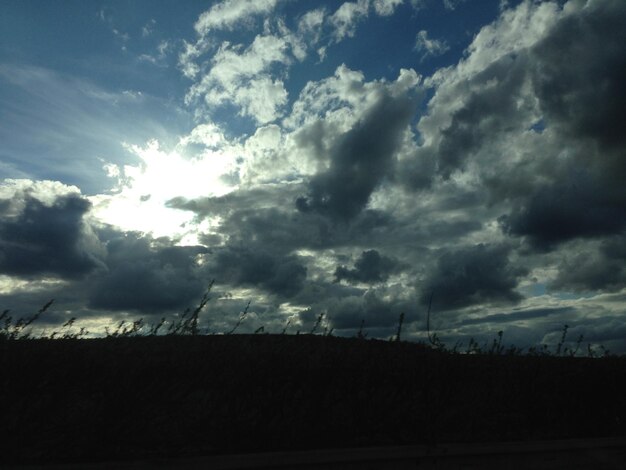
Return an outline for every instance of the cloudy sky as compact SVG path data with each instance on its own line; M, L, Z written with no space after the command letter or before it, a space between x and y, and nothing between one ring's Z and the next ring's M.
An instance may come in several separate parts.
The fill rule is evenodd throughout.
M309 331L321 312L337 335L354 335L362 323L371 338L393 335L400 312L406 313L405 339L425 339L425 313L432 294L432 327L449 343L472 337L486 341L503 329L505 342L522 346L557 342L564 324L569 325L569 336L626 353L626 88L626 3L621 0L520 1L490 0L261 0L104 2L11 0L3 2L0 24L0 305L18 314L33 313L50 298L56 301L47 318L48 328L74 317L94 331L117 320L141 317L150 322L197 304L211 278L216 280L204 325L219 333L232 327L249 300L251 309L240 331Z

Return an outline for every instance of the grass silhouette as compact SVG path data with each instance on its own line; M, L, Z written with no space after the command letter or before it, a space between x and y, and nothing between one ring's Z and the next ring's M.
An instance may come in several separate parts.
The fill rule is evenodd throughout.
M0 401L5 404L0 427L0 464L84 462L128 459L340 447L618 436L626 435L626 358L588 348L586 356L581 351L582 337L573 348L566 346L567 324L554 351L546 347L525 350L503 347L501 331L491 343L447 346L429 329L429 344L406 342L401 338L404 315L400 315L396 334L388 341L366 338L363 321L355 338L336 337L322 313L307 334L285 334L288 325L278 334L235 334L249 311L247 306L232 329L221 334L203 334L198 322L210 298L211 283L196 309L189 309L174 320L148 325L142 319L118 324L103 337L90 339L84 329L77 330L73 318L53 333L35 337L30 328L53 305L51 301L30 318L14 320L7 310L0 317Z

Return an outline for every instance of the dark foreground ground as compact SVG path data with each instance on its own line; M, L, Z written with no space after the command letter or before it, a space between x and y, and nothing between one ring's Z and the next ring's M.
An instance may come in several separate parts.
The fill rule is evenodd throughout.
M442 442L491 442L626 436L626 358L587 359L554 357L453 355L429 350L415 344L304 335L232 335L224 336L110 338L95 340L32 340L0 342L0 464L75 462L202 456L224 454L354 447L432 445Z

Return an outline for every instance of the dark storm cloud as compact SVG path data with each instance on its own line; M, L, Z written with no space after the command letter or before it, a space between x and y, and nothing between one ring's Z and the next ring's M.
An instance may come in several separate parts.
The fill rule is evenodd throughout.
M370 283L386 281L391 274L400 268L400 263L395 259L381 255L377 250L363 251L359 259L355 262L354 269L350 269L345 266L338 266L335 271L335 279L338 281L345 280L351 283L357 283L361 282Z
M335 224L322 215L314 212L301 213L293 207L293 202L302 189L302 185L292 185L296 188L244 189L219 197L190 200L180 198L169 201L167 206L194 212L200 218L220 216L223 220L218 229L219 234L211 234L203 237L202 241L208 246L253 244L273 253L287 253L300 248L311 248L318 249L336 246L359 244L367 245L368 238L380 233L384 236L398 224L391 215L377 210L366 209L356 216L349 225L343 224Z
M272 187L259 187L234 191L222 196L202 198L189 200L181 197L171 199L166 203L166 207L190 211L196 214L200 218L219 215L224 217L243 208L256 209L270 205L274 208L281 209L291 209L293 202L302 188L300 185L288 185L290 186Z
M530 49L506 54L469 79L463 105L454 112L450 123L441 133L436 146L438 172L445 177L463 166L466 160L486 143L506 133L526 130L528 119L534 116L535 99L548 127L556 129L565 141L589 138L600 145L600 155L589 155L588 163L609 166L623 177L626 167L624 155L626 139L622 124L626 119L626 90L623 85L626 81L626 31L623 27L626 17L626 5L622 2L595 2L575 13L564 15L547 35ZM532 98L524 87L530 80Z
M415 110L415 103L405 95L395 98L387 94L383 94L376 105L368 112L356 126L340 138L334 148L330 149L330 167L325 171L314 176L309 183L309 193L307 197L297 198L296 207L303 212L311 211L326 215L335 220L350 220L360 213L369 201L370 196L390 170L394 162L393 158L400 144L401 138Z
M219 282L234 286L256 287L300 305L318 305L323 298L342 298L347 296L362 295L362 290L316 281L308 277L307 265L311 261L292 253L298 249L312 249L324 257L324 250L335 247L365 245L373 238L388 239L388 232L398 227L396 222L391 216L376 210L365 210L356 215L350 224L336 224L323 215L315 212L300 213L291 205L281 205L293 192L287 191L287 196L281 191L274 189L241 190L218 198L199 199L194 201L176 200L170 202L170 206L193 211L201 218L220 216L222 220L217 232L203 237L202 241L212 248L213 254L207 257L208 269ZM389 272L398 268L400 264L388 257L380 257L378 264L367 263L373 260L366 257L365 261L358 264L365 277L378 276L385 279Z
M357 329L362 325L371 332L372 328L379 329L383 332L383 336L397 328L400 313L407 313L405 320L410 322L409 314L415 310L410 299L393 298L389 299L383 299L374 290L360 291L356 290L352 295L348 295L327 297L324 302L319 302L314 308L303 310L299 315L300 319L304 325L312 325L318 317L320 313L324 312L333 328L337 330L352 330Z
M5 206L5 213L0 220L0 272L4 274L30 277L42 275L51 275L69 279L79 278L103 266L102 262L90 249L90 241L83 218L91 206L90 202L78 195L71 194L57 197L53 204L49 206L29 195L24 196L22 211L15 216L9 216Z
M595 238L622 233L626 226L626 133L622 130L626 117L626 32L622 26L626 20L626 5L622 2L594 2L572 14L565 15L546 36L531 49L496 62L514 61L508 72L497 72L498 85L473 94L470 100L455 114L451 126L444 131L439 150L439 168L458 168L475 147L480 149L483 123L490 122L489 130L493 137L507 132L505 126L519 129L514 116L525 116L499 104L514 101L519 98L524 76L528 78L540 111L555 140L538 149L533 162L526 161L525 166L533 165L536 172L515 171L493 176L487 182L494 201L512 195L512 211L500 220L503 230L510 235L526 237L534 248L544 251L554 249L559 243L578 238ZM614 269L604 273L610 277L618 276ZM518 194L511 193L512 188L518 188ZM495 67L491 65L482 75Z
M75 281L57 284L42 283L34 289L21 289L0 295L0 310L9 309L14 319L31 317L50 301L54 300L52 304L40 317L34 325L35 329L42 327L46 329L52 327L52 331L59 330L59 326L73 317L80 320L101 318L102 312L86 308L85 299L86 290L82 281Z
M517 302L523 298L515 290L519 276L526 274L524 269L510 265L509 258L510 248L502 245L490 245L481 244L470 247L445 252L438 258L435 268L426 281L421 300L426 305L433 291L433 309L440 310L449 310L482 303L501 302Z
M327 152L327 148L325 144L328 135L332 133L332 124L321 119L317 119L311 123L303 126L294 133L294 139L300 149L310 149L317 158L323 158Z
M436 149L431 146L421 146L410 157L399 162L396 168L395 179L407 188L414 191L425 190L431 187L436 172L437 158L437 154Z
M626 337L626 322L623 316L611 315L607 315L602 318L588 319L583 319L572 325L568 332L569 341L575 341L581 334L583 337L583 344L587 344L588 342L606 345L612 352L625 354L624 341L624 337Z
M402 258L410 262L413 256L422 256L431 240L435 239L440 243L453 241L459 237L481 229L481 222L459 214L446 220L433 216L437 211L427 210L423 213L412 211L407 217L400 213L400 217L379 210L365 209L348 224L338 224L318 213L312 212L303 213L284 203L300 190L300 185L294 190L288 190L286 195L277 188L258 190L240 190L218 198L208 198L189 201L181 199L170 201L170 206L192 211L200 217L220 217L221 221L215 232L201 237L201 242L207 246L216 248L226 246L236 247L245 246L281 257L301 249L313 250L323 256L324 250L348 247L371 247L397 259ZM450 191L450 197L442 198L443 211L463 209L472 195L456 194Z
M221 281L237 286L251 286L263 288L272 293L285 297L291 297L299 292L302 288L307 276L307 269L296 256L291 255L279 256L261 249L228 247L216 251L212 265L212 270Z
M208 284L211 278L196 264L196 256L208 252L205 247L186 247L170 246L166 240L156 241L130 233L120 234L106 242L107 254L106 262L108 269L106 273L94 279L90 287L89 304L91 308L123 311L132 310L144 313L172 313L195 304L202 295L203 290Z
M427 215L399 220L389 214L368 209L361 212L348 224L338 224L316 212L302 213L291 207L280 207L285 198L276 188L269 190L241 190L219 198L200 199L193 201L176 200L177 207L194 211L200 217L220 217L221 221L216 233L208 234L203 241L214 253L207 257L208 272L221 283L232 286L253 287L289 300L290 304L312 308L315 316L324 311L328 313L332 325L342 329L359 328L361 320L365 319L369 328L391 328L397 325L398 315L403 311L409 316L415 311L416 299L412 287L397 286L402 293L394 296L399 300L390 300L386 281L389 275L404 270L421 270L424 264L430 264L430 256L424 244L435 237L439 241L456 239L460 235L480 229L481 223L461 217L448 221L436 219ZM365 252L355 264L339 270L338 274L342 281L380 282L385 300L376 304L371 296L365 303L365 289L332 281L333 273L324 268L345 248L352 252L355 246L378 247ZM302 249L311 250L315 260L308 255L294 256L294 252ZM464 201L443 202L455 208ZM411 297L412 301L404 300L403 295ZM413 259L420 259L416 263L408 264ZM398 261L400 256L406 263Z
M445 179L456 171L466 169L468 161L473 160L489 194L490 204L511 203L510 212L500 220L502 228L509 235L526 237L533 247L542 250L552 249L562 242L578 238L594 238L621 233L626 226L626 134L623 130L626 113L626 30L622 26L626 21L626 2L593 2L587 6L563 15L545 37L529 49L523 49L503 55L481 71L464 78L451 75L451 83L445 82L431 103L431 115L423 118L429 136L429 144L418 148L412 157L401 161L396 177L409 188L416 190L429 188L434 170ZM511 147L511 153L525 153L522 161L511 164L504 148L533 141L519 139L540 118L550 132L535 139L538 143L535 148ZM445 108L460 101L461 107L445 114ZM437 121L450 114L452 119L444 127Z
M626 174L626 133L623 126L626 121L626 30L626 3L622 1L592 1L576 14L567 15L551 30L550 34L533 48L532 55L535 66L532 77L534 87L549 125L554 125L566 136L574 139L589 138L601 145L601 165L606 165L617 171L622 179ZM610 156L614 150L618 155Z
M553 289L572 289L576 291L619 291L626 286L626 236L613 238L609 240L605 240L597 250L588 250L574 254L560 262L558 275L555 281L549 286Z
M626 199L614 196L600 183L591 180L588 175L581 174L577 177L572 176L568 179L549 186L540 187L526 199L516 202L512 212L499 220L505 233L517 236L528 236L531 243L536 249L547 250L552 248L558 243L576 238L595 237L619 233L626 228Z
M11 200L7 199L0 199L0 216L3 217L10 211L12 204L11 205Z
M565 16L547 36L532 49L530 57L532 65L530 76L541 109L549 126L554 129L562 143L574 155L552 177L552 184L537 185L527 196L516 201L510 214L501 220L503 228L507 234L527 236L534 247L543 250L551 249L559 243L576 238L590 238L622 233L626 226L626 190L623 182L626 177L626 134L623 129L626 117L626 31L622 26L626 20L626 4L622 2L595 2L575 14ZM609 269L605 274L610 277L618 276ZM556 155L545 155L557 161ZM592 264L588 259L586 264L590 269Z
M350 225L337 225L319 213L302 213L295 210L281 210L273 208L255 210L245 209L234 211L221 227L221 231L227 235L231 243L254 241L268 250L283 252L295 249L304 248L320 249L339 246L366 244L369 237L375 236L379 232L390 230L394 223L393 217L380 211L372 210L364 210L353 219Z

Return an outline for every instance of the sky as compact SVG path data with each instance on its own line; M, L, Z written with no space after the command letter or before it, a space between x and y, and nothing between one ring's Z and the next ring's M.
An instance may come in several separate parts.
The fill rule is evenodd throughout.
M403 339L426 340L426 312L432 299L430 327L445 342L490 341L502 330L504 343L523 347L557 343L566 324L569 338L626 353L626 84L626 3L621 0L520 1L490 0L322 0L120 1L61 1L5 0L0 19L0 307L17 315L34 313L51 298L56 300L41 322L51 331L72 317L95 333L119 321L142 318L150 324L197 305L212 278L215 282L202 326L215 333L232 329L249 301L248 315L237 331L308 332L321 314L334 335L354 336L362 325L368 337L387 338L395 334L400 313L404 313Z

